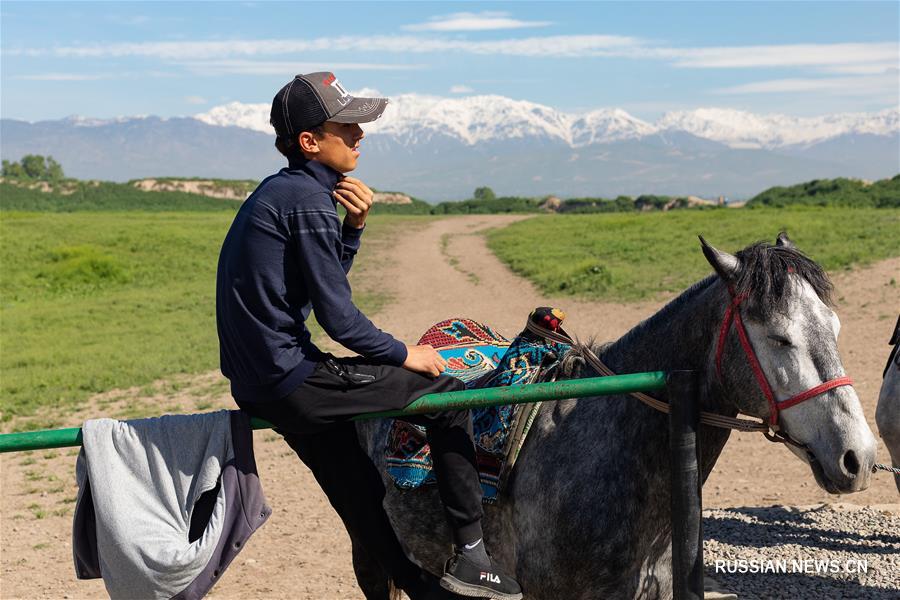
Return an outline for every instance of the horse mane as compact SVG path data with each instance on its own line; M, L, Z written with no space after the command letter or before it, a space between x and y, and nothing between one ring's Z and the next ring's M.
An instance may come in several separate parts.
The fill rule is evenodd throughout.
M652 326L658 321L668 319L671 313L678 310L681 306L692 301L695 296L707 288L717 279L717 275L711 275L695 283L669 302L657 312L643 320L617 340L597 343L596 336L591 336L585 341L577 340L592 351L598 356L602 357L609 348L621 343L628 344L630 339L636 336L640 336L645 328ZM562 356L559 367L559 372L563 378L576 378L581 376L585 369L592 369L585 362L578 352L569 352Z
M736 254L741 264L738 276L732 283L735 293L739 295L746 294L751 301L746 308L755 317L762 319L783 308L788 298L790 276L796 274L809 282L820 299L828 305L832 305L833 285L821 266L793 246L779 246L760 241L750 245ZM612 346L621 342L627 345L630 339L641 334L644 329L655 324L659 320L664 320L687 303L694 301L695 297L720 279L718 275L712 274L694 283L657 312L635 326L617 341L597 344L594 336L590 337L585 345L599 356ZM585 367L584 362L576 352L569 352L562 359L559 371L564 378L577 377Z
M766 242L757 242L740 251L736 255L741 265L736 280L732 282L734 292L738 295L746 295L751 301L748 309L754 316L764 319L774 312L784 308L787 299L791 275L796 275L807 281L825 304L832 306L833 285L822 267L795 247L786 245L773 245Z

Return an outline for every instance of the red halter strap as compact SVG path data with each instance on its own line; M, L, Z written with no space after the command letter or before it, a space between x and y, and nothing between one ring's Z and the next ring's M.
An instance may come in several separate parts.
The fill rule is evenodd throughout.
M774 395L753 349L748 337L740 315L739 306L746 298L746 294L736 296L733 289L728 287L732 300L726 310L720 330L716 351L716 366L717 374L721 379L721 365L726 339L733 322L746 356L760 388L767 400L770 410L769 423L772 428L777 428L779 419L779 411L789 408L834 388L853 384L852 378L845 376L832 379L784 400L777 400Z

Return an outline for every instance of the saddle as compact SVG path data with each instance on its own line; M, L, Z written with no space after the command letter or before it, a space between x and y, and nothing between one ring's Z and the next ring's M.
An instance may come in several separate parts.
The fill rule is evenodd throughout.
M486 325L464 318L453 318L439 322L427 330L418 343L432 345L448 362L446 373L463 381L469 389L528 384L555 379L559 362L570 347L566 344L549 341L526 329L510 341ZM472 415L477 464L485 503L495 503L511 472L541 403L497 406L472 410ZM435 483L429 447L426 440L424 427L396 420L391 424L386 450L387 471L397 487L408 490ZM531 323L545 329L558 332L565 315L561 310L541 306L528 316Z

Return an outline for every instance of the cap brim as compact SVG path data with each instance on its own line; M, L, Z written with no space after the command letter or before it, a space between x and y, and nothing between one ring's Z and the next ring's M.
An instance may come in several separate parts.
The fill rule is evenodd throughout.
M350 101L346 107L336 114L327 120L340 123L362 123L374 121L379 118L385 109L388 103L388 98L357 98Z

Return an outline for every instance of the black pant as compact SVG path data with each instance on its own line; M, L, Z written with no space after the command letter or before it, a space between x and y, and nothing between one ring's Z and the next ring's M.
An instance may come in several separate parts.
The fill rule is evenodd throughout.
M397 367L379 364L364 358L341 359L320 362L311 375L286 398L269 402L238 402L241 408L252 415L269 421L310 469L344 523L350 535L384 566L398 584L416 575L418 567L411 563L399 543L382 505L385 491L380 474L359 443L354 425L348 418L357 414L402 408L422 395L465 389L462 381L446 376L431 378ZM482 494L476 464L470 412L466 410L402 417L405 421L425 426L440 496L457 546L481 538Z

